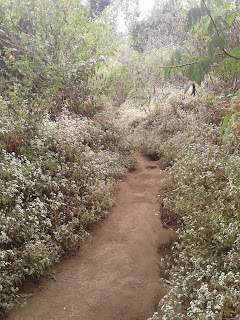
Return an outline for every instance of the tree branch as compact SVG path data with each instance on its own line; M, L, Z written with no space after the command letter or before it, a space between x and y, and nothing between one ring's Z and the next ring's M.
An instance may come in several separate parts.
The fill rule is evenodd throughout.
M191 65L197 64L198 61L194 61L194 62L182 64L183 65L177 65L173 66L175 65L169 66L160 66L158 67L162 69L165 68L180 68Z
M9 41L0 37L0 41L3 46L5 46L4 42L8 44L12 47L17 47L22 49L22 47L16 44L12 43Z
M193 61L195 62L185 63L181 65L179 65L173 66L175 65L169 66L159 66L160 69L169 68L181 68L187 66L194 65L198 63L198 61ZM221 56L224 54L220 53L216 53L218 54L214 54L214 56Z

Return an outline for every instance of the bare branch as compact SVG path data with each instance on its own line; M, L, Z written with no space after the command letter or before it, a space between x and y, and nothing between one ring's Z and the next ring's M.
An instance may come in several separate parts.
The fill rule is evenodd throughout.
M187 66L194 65L198 63L198 61L193 61L195 62L185 63L181 65L179 65L173 66L175 65L169 66L159 66L160 69L169 68L181 68ZM214 56L221 56L224 54L220 53L216 53L218 54L214 54Z
M191 65L197 64L198 61L196 61L189 63L185 63L181 65L179 65L173 66L175 65L169 66L160 66L159 68L163 69L164 68L180 68Z
M11 42L8 40L4 39L0 37L0 41L3 46L5 46L4 42L5 43L6 43L13 47L17 47L22 49L22 47L16 44Z

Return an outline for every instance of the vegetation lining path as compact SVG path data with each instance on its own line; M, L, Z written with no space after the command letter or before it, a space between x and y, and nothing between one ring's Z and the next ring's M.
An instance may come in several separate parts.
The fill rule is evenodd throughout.
M158 216L159 204L157 200L159 190L162 186L166 177L160 170L160 161L150 161L146 156L141 156L137 170L127 173L116 193L116 204L111 211L108 218L98 227L93 231L92 239L74 256L64 260L53 269L54 279L44 283L39 291L29 298L25 307L17 310L10 314L8 320L68 320L72 319L85 320L145 320L153 314L160 299L166 292L159 281L159 271L158 262L160 258L158 248L164 243L168 243L174 239L174 232L164 229Z

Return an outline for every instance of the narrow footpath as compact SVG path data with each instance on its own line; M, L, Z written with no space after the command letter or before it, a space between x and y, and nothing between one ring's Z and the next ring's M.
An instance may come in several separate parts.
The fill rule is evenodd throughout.
M158 248L165 243L171 242L175 237L174 232L163 228L158 212L159 211L158 194L166 178L166 174L160 172L160 161L152 161L141 154L138 167L135 171L127 173L115 193L115 205L111 210L107 219L93 229L92 238L87 241L74 256L65 258L53 268L47 280L43 281L35 288L30 288L24 296L28 297L26 306L17 308L9 315L8 320L145 320L156 311L158 302L165 293L167 289L163 287L159 280L159 267L158 263L161 257Z

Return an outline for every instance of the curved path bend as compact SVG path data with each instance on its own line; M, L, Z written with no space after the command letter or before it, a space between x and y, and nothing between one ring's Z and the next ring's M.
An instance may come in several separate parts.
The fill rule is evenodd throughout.
M161 256L157 250L162 244L171 242L175 237L174 232L163 228L160 218L157 214L159 210L158 195L166 178L165 174L160 172L159 161L151 161L141 154L137 169L126 174L115 193L116 200L115 205L110 211L108 218L93 229L92 238L87 241L74 256L67 257L54 267L47 280L42 281L36 288L32 285L24 295L28 297L26 306L17 308L9 315L8 320L145 320L156 311L158 302L166 292L159 281L159 269L158 262Z

